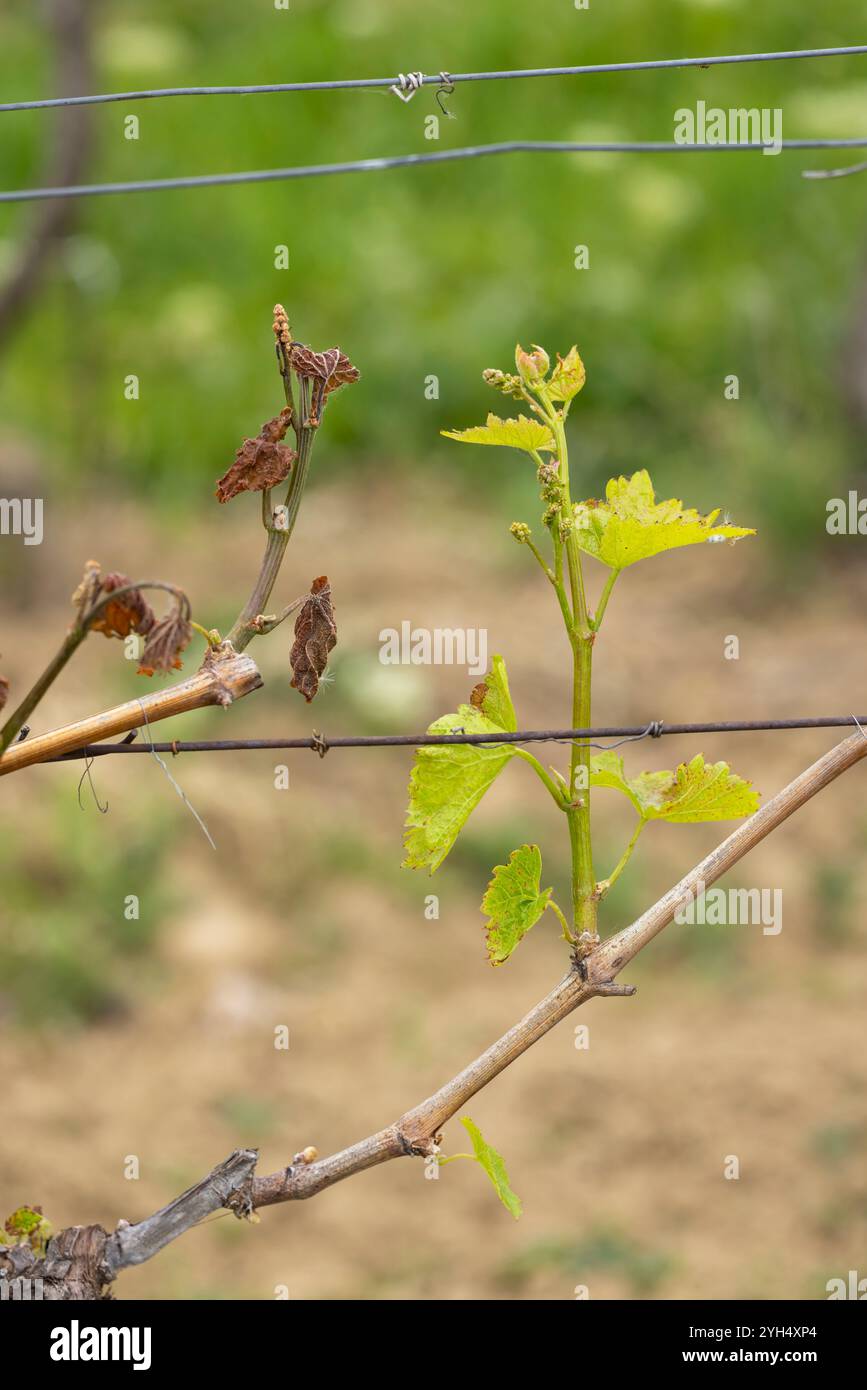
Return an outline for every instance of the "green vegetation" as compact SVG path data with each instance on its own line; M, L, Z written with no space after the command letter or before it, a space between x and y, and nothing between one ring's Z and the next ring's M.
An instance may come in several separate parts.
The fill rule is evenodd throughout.
M473 409L477 366L494 359L504 337L594 342L593 389L582 417L581 457L589 494L617 470L652 466L666 493L688 491L699 507L711 504L710 481L725 468L727 502L803 563L803 547L824 544L824 505L856 467L838 380L863 247L863 180L810 185L800 169L836 161L822 155L724 156L510 156L481 163L260 186L92 200L79 206L74 234L45 264L42 295L2 362L0 416L14 441L57 481L81 492L101 483L167 504L181 495L198 500L253 419L266 418L274 399L253 340L264 333L261 304L280 300L317 341L331 324L366 380L334 419L327 468L394 479L400 467L429 468L433 477L462 467L434 437ZM604 5L577 12L566 0L539 7L474 6L451 0L427 8L409 0L333 0L328 5L184 7L154 0L139 20L103 12L95 43L97 88L384 75L408 66L463 71L857 42L864 13L858 0L840 0L832 14L771 0L761 6L686 0L664 7L623 0L614 27ZM110 179L272 167L520 138L671 138L675 110L701 99L723 106L781 107L786 137L860 134L867 86L863 58L457 86L437 143L424 139L424 117L440 112L430 88L405 105L383 90L138 103L140 139L123 139L124 104L95 108L93 178ZM47 36L23 13L0 16L8 98L47 94L53 81ZM3 117L4 186L38 183L52 113L34 112ZM0 210L0 277L34 219L33 206ZM478 459L478 486L494 471L503 486L488 505L511 512L515 494L495 458ZM141 400L124 400L123 378L140 377ZM740 377L740 401L723 399L724 377ZM574 269L574 247L589 247L590 269ZM276 245L289 246L289 270L274 268ZM425 399L425 378L439 378L439 399Z

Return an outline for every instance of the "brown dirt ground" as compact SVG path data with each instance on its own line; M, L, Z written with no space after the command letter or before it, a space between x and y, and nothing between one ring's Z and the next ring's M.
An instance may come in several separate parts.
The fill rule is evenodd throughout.
M595 1002L553 1032L467 1108L504 1157L526 1213L514 1223L474 1167L454 1163L433 1183L409 1160L366 1173L302 1205L266 1210L255 1228L220 1217L119 1281L119 1297L271 1298L281 1284L293 1299L569 1298L584 1283L594 1297L822 1297L827 1278L865 1267L867 1111L864 768L849 773L753 854L730 883L784 889L784 930L772 938L751 927L673 928L635 965L636 998ZM261 1171L276 1170L306 1143L328 1153L390 1122L484 1048L556 982L565 959L552 922L540 924L505 969L485 966L478 903L491 867L526 835L560 868L556 818L527 767L511 767L469 824L483 846L433 879L390 875L399 858L409 754L398 750L290 754L291 791L275 792L271 754L182 758L172 769L216 836L216 858L150 760L104 759L94 773L111 809L98 831L134 835L141 815L170 822L172 850L161 868L178 902L157 936L156 972L130 967L126 1014L81 1031L0 1029L3 1125L0 1129L0 1208L39 1201L56 1226L145 1216L243 1142L262 1147ZM556 612L528 556L505 540L478 557L478 534L491 520L461 514L448 535L424 481L394 496L320 490L304 517L283 587L287 598L326 568L334 586L342 651L358 657L309 712L289 685L282 636L256 648L269 687L227 715L210 715L196 727L219 734L347 732L360 722L350 683L378 683L393 705L379 727L416 728L467 695L465 671L380 669L373 657L382 626L484 626L508 662L513 695L524 725L566 722L565 656ZM792 597L768 594L758 542L667 557L620 581L598 649L595 716L601 723L839 712L866 705L862 634L865 581L830 577ZM209 514L190 540L122 507L73 521L48 546L28 552L3 603L4 669L19 689L44 659L83 560L94 550L109 568L165 573L228 609L249 578L260 545L253 523L240 544L238 515ZM727 828L654 826L637 852L634 885L612 896L605 927L613 930L677 879ZM703 739L702 752L729 760L770 794L836 739L828 733ZM96 638L38 714L40 730L138 689L115 648ZM43 799L53 789L74 799L77 771L46 767L2 783L7 814L38 829ZM817 884L826 861L844 865L852 930L831 933ZM599 794L597 820L607 859L630 826L616 798ZM695 749L667 740L626 752L631 768L666 766ZM424 920L424 895L440 893L440 920ZM444 1135L447 1153L467 1147L455 1121ZM590 1024L590 1050L573 1047L575 1023ZM740 637L740 661L723 661L723 638ZM289 1026L290 1051L274 1051L273 1028ZM740 1180L723 1179L726 1155L739 1156ZM123 1178L128 1154L141 1159L140 1180Z

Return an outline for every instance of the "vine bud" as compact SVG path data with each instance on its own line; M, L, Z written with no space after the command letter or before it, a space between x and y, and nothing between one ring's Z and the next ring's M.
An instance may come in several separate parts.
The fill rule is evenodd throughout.
M521 544L526 544L530 541L531 533L529 526L525 523L517 521L510 525L510 532L517 542Z
M516 345L515 360L519 375L526 384L531 387L540 385L547 374L550 366L550 360L545 350L537 345L533 345L534 350L530 353L524 352L520 345Z

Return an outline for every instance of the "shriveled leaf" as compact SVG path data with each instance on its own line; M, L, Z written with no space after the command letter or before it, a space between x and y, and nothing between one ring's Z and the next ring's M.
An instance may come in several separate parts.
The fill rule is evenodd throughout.
M292 413L288 405L275 417L265 423L256 438L247 438L237 452L233 463L216 485L216 495L222 504L245 491L265 491L284 481L288 476L297 453L290 447L281 443L291 423Z
M331 588L327 576L321 576L312 582L309 596L305 601L295 622L295 640L290 653L290 662L293 672L292 687L300 691L309 704L318 692L320 679L327 666L329 654L336 644L337 635L331 596Z
M180 608L176 608L155 623L148 634L140 660L138 674L152 676L157 672L164 674L182 668L181 655L192 639L192 629L188 616Z
M608 481L605 501L588 501L575 505L575 534L579 547L612 568L618 570L667 550L714 540L735 540L755 533L752 529L732 526L727 523L715 525L720 509L703 516L694 509L685 509L679 500L673 499L657 503L651 479L646 470L640 470L627 479L622 476Z
M522 1215L522 1203L510 1186L508 1175L503 1158L495 1149L486 1142L478 1128L469 1117L463 1117L461 1122L467 1131L472 1142L475 1158L486 1172L501 1202L516 1220Z
M286 358L299 377L310 381L313 385L312 399L306 424L316 427L320 423L322 407L329 395L343 385L357 382L360 378L360 373L338 346L319 353L299 343L290 342L286 348Z
M405 867L436 869L448 854L460 830L477 804L516 751L513 745L498 743L489 746L460 744L422 746L417 749L409 786L410 797L405 830ZM491 671L472 693L472 704L462 704L456 712L437 719L427 730L432 734L446 734L458 731L473 734L513 732L518 727L509 691L505 664L500 656L493 656Z
M524 845L510 854L508 864L495 866L493 876L482 901L481 910L490 917L486 924L487 946L490 963L495 966L505 962L523 937L537 922L545 910L553 889L540 890L542 859L537 845Z
M41 1207L24 1205L13 1212L4 1224L4 1230L10 1239L6 1243L0 1238L0 1244L28 1245L38 1255L43 1255L53 1232L53 1228L43 1215Z
M516 419L503 420L489 412L486 424L461 431L440 431L444 436L461 442L512 447L528 452L544 450L553 451L556 447L553 434L548 425L520 414Z
M139 589L131 589L106 605L91 625L91 630L101 632L108 637L126 638L131 632L147 635L154 626L155 616L152 608ZM104 596L127 586L130 582L127 576L114 572L102 577L94 601L98 601Z
M699 753L687 764L682 762L675 771L644 772L631 779L625 776L622 757L610 750L590 759L590 785L614 788L628 796L641 817L647 820L664 820L674 823L693 823L741 818L753 814L758 806L759 796L750 783L733 773L725 762L707 764Z
M572 400L584 386L586 378L586 369L577 351L577 347L573 346L564 359L557 353L557 361L546 387L548 393L553 400L567 402Z
M1 712L8 700L10 684L7 678L0 676L0 710Z

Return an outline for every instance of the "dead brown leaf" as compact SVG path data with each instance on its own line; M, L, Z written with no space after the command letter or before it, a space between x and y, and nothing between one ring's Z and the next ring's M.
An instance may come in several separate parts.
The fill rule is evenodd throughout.
M138 674L151 676L156 672L167 673L174 669L182 669L180 657L192 638L192 628L188 619L179 609L175 609L155 623L150 632L140 659Z
M244 491L264 491L282 483L288 476L297 453L289 446L279 443L285 436L291 422L291 410L287 405L278 415L264 424L256 438L246 439L236 454L234 462L216 485L216 495L222 504Z
M320 679L327 665L329 654L336 644L337 636L331 596L331 588L326 575L313 580L309 596L304 602L294 626L295 640L289 657L293 672L292 687L298 689L309 704L318 691Z

